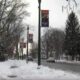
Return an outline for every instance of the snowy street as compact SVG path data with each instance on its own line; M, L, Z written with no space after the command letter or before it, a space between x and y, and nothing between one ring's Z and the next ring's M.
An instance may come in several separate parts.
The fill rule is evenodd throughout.
M80 80L80 0L0 0L0 80Z
M9 61L1 62L0 63L0 80L80 80L80 76L78 74L74 74L69 72L64 71L55 69L51 69L47 67L41 66L41 68L39 69L37 69L38 67L36 63L32 62L30 62L27 64L25 60L7 60Z
M63 61L58 60L54 63L49 63L45 61L47 60L41 60L42 65L47 66L53 69L55 68L56 69L62 70L75 73L78 74L76 73L80 74L80 61L67 61L61 60ZM33 60L36 62L37 64L37 60Z

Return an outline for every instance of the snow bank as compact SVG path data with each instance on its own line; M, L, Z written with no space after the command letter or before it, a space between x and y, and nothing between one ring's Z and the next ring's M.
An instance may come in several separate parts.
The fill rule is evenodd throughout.
M61 80L59 79L63 80L61 79L66 80L70 80L68 79L72 80L70 79L75 80L80 80L80 78L78 74L76 74L76 75L71 73L60 70L51 69L47 67L43 66L39 66L42 68L38 69L36 68L38 67L36 63L30 62L27 64L25 60L9 60L5 62L0 62L0 80L1 78L9 80L11 78L7 76L11 75L15 75L18 76L14 78L14 80L18 79L22 79L20 80L25 79L30 80L28 79L35 80L39 80L37 79L41 80L39 79L45 80L43 79L47 80L51 80L49 79L56 80L56 79L59 80L57 79ZM11 68L11 66L17 66L17 68Z

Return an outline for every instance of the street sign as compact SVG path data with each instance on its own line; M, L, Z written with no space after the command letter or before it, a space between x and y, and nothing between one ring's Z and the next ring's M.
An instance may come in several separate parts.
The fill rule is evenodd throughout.
M33 43L33 34L29 34L29 40L28 38L29 42L29 43Z
M41 10L41 26L44 27L49 27L49 10Z

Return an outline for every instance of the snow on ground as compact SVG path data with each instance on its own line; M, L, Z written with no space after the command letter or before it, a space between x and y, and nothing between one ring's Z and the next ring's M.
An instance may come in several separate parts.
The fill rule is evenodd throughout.
M47 67L43 66L40 66L40 69L37 69L37 67L38 67L36 63L32 62L26 63L26 61L24 60L7 60L9 61L1 62L0 63L0 80L4 79L9 80L11 79L12 80L9 76L8 78L8 76L14 75L18 77L14 77L14 80L21 80L19 79L24 80L26 79L27 80L80 80L80 76L77 74L75 74L67 72L61 70L51 69ZM15 68L11 68L11 66L18 66Z
M56 60L56 62L68 63L73 64L80 64L80 61L73 60L75 61L67 60Z

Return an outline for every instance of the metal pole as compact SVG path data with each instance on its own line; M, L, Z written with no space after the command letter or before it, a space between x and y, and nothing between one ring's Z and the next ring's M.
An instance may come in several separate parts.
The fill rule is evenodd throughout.
M41 37L40 39L41 34L41 30L40 26L41 28L40 23L40 19L41 15L40 17L41 5L41 0L38 0L39 5L38 9L39 7L39 22L38 35L38 66L42 65L41 64L41 53L40 55L41 51L41 44L40 46Z
M27 63L28 61L28 45L29 33L29 25L27 28Z

